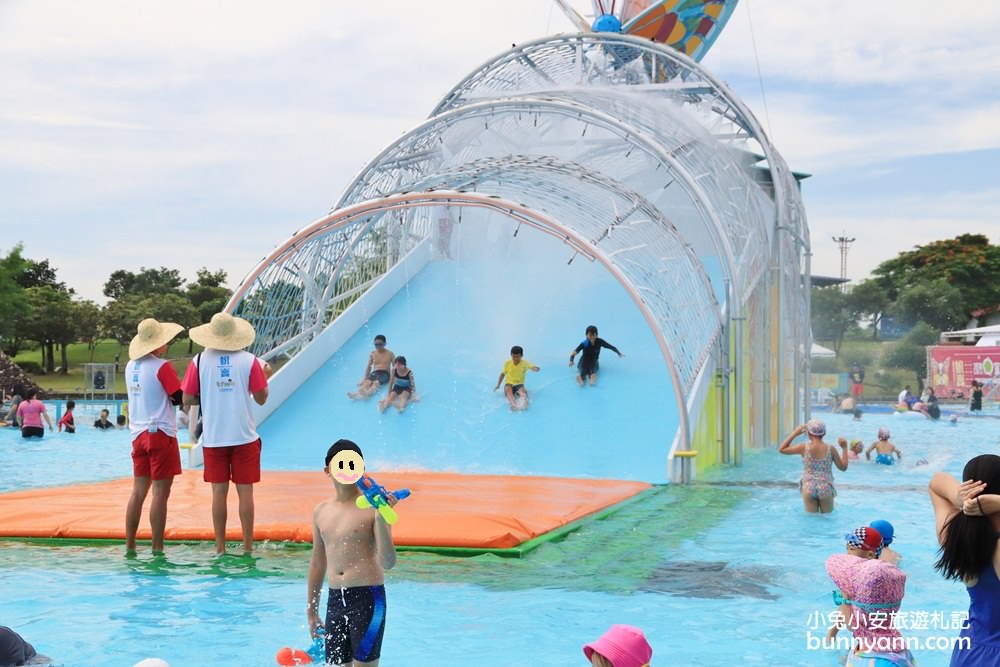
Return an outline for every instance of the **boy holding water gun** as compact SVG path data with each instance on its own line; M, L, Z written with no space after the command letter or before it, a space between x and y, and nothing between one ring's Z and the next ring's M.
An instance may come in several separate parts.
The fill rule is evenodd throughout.
M334 482L334 496L316 505L313 515L313 548L308 577L307 620L313 638L324 633L327 664L377 667L385 628L386 606L383 572L395 566L396 554L390 527L380 513L358 508L357 499L363 494L357 483L364 473L364 460L360 449L353 441L342 439L332 445L326 454L324 471ZM324 576L329 589L326 619L321 621L319 610ZM396 498L388 493L387 502L395 505Z

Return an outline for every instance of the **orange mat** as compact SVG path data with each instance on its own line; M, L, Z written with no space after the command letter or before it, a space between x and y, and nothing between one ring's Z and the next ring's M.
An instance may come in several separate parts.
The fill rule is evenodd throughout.
M400 518L393 528L394 543L400 546L455 547L479 549L509 549L642 492L651 485L640 482L539 477L485 476L430 472L372 473L386 489L410 488L413 494L395 507ZM124 539L124 513L132 484L131 477L108 482L0 493L0 537L39 538ZM312 542L311 518L314 505L332 495L332 482L320 472L265 471L255 489L255 540ZM166 540L212 540L210 486L202 481L202 471L188 471L175 479L169 503ZM227 540L241 540L235 489L231 487ZM138 538L149 539L147 500Z

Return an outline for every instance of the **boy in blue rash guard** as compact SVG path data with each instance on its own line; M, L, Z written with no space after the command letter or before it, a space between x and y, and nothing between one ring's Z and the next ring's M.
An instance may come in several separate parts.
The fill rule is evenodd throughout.
M386 618L386 603L383 572L395 566L396 552L392 540L391 529L378 512L357 507L356 500L362 493L356 483L364 472L364 461L360 448L350 440L340 439L326 453L324 472L334 481L335 495L318 504L313 512L313 550L309 568L307 616L309 628L314 637L323 628L327 665L378 667ZM328 579L329 592L326 619L322 621L319 614L321 592L324 576ZM397 499L390 495L388 502L392 506Z
M569 366L573 366L576 355L582 352L578 365L577 363L578 374L576 378L578 385L582 387L587 379L592 387L597 381L597 373L599 369L599 357L601 347L606 348L616 353L620 358L624 356L616 347L598 336L597 326L591 325L585 329L586 338L571 352L569 359Z

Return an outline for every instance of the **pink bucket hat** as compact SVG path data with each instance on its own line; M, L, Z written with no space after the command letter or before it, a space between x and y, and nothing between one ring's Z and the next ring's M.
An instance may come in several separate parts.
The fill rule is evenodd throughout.
M826 570L836 586L854 606L886 612L899 606L904 596L906 575L894 565L885 561L874 559L864 559L848 554L834 554L826 560Z
M583 652L589 661L594 652L608 659L614 667L648 667L652 656L652 650L642 631L638 628L630 625L613 625L605 634L595 641L583 646Z

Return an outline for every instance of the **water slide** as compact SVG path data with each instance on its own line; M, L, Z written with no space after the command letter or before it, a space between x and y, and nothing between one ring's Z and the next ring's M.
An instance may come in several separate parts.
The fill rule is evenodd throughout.
M364 298L351 305L361 326L341 344L313 343L325 359L258 426L264 442L262 465L266 469L320 469L327 446L341 437L353 439L363 448L367 465L374 470L429 470L489 474L541 475L632 480L660 483L667 481L667 453L678 426L676 401L664 363L649 328L625 290L600 266L573 255L567 246L529 229L512 236L513 226L506 221L453 244L455 258L439 257L416 267L386 304L373 310ZM376 398L355 402L346 396L360 381L374 335L385 334L389 349L409 360L421 399L401 414L392 408L380 415ZM600 335L625 353L624 359L604 349L598 386L581 388L575 382L576 370L568 366L569 352L584 339L584 328L591 323L599 327ZM512 345L522 345L526 359L541 367L541 372L528 374L527 385L532 401L527 411L512 412L501 390L492 391ZM475 242L481 251L467 250Z

